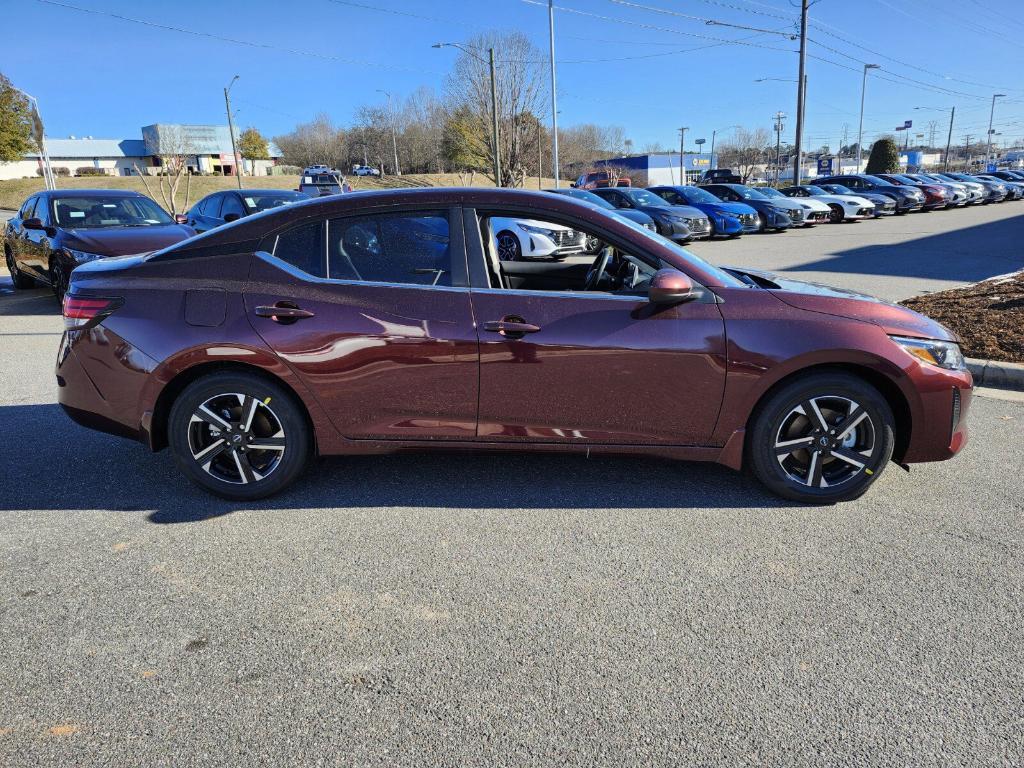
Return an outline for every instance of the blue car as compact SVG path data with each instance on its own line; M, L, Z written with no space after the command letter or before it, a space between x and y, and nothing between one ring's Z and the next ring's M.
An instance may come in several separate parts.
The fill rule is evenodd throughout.
M706 190L693 186L656 186L647 188L673 205L687 205L697 208L706 214L711 221L712 229L711 236L737 237L744 232L756 232L758 228L757 210L743 203L725 202Z

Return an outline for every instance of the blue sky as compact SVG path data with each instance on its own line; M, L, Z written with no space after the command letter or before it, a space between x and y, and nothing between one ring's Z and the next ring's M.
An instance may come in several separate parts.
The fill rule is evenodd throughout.
M430 48L435 41L458 41L490 29L522 31L547 55L547 6L519 0L297 0L287 3L258 0L51 0L5 0L4 48L0 68L14 83L39 98L49 135L137 138L139 126L155 122L225 123L222 89L235 73L241 76L232 93L241 126L254 125L273 136L322 111L347 124L360 104L383 102L379 88L401 96L425 85L441 93L454 50ZM622 125L637 149L650 141L678 147L677 126L688 125L688 144L734 125L770 128L776 110L787 113L784 139L795 127L795 81L798 45L783 35L794 30L798 10L786 0L556 0L556 32L560 125L589 122ZM916 132L927 133L930 119L944 142L949 106L957 106L954 144L966 134L984 137L993 92L1008 94L997 103L995 129L1011 142L1024 138L1024 4L1017 0L819 0L812 5L808 67L807 146L838 145L845 123L850 143L856 139L863 62L883 65L870 75L865 120L866 141L911 119ZM246 45L117 19L113 15L244 41ZM914 106L936 107L945 111L912 110Z

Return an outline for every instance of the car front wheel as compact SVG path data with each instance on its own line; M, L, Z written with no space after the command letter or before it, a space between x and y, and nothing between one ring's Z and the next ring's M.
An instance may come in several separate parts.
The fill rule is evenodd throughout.
M34 279L20 271L17 266L15 258L10 246L5 247L5 261L13 283L16 289L28 289L34 287L35 283Z
M839 223L843 221L845 217L845 214L841 206L837 204L830 204L830 210L829 219L831 223Z
M499 259L503 261L515 261L520 259L522 255L520 243L518 237L512 232L507 230L499 233L496 238L497 242L498 252Z
M893 454L895 419L886 400L875 388L855 376L839 372L812 374L793 381L777 390L758 408L747 444L750 467L757 478L773 492L786 498L806 503L827 504L854 499L862 495L882 472Z
M304 412L288 391L268 378L243 372L224 372L205 376L188 385L175 401L168 420L168 439L177 465L190 480L204 489L224 498L246 501L262 498L278 492L293 482L303 470L310 452L311 439Z

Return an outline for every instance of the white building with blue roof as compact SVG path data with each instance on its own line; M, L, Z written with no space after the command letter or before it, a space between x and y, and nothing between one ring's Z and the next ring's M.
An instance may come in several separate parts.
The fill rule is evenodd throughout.
M169 124L154 124L141 128L142 139L99 139L91 137L46 138L46 148L55 174L75 176L101 172L105 175L127 176L140 174L156 175L161 167L160 155L184 153L189 170L194 173L234 175L241 159L233 156L228 126ZM18 161L0 163L0 180L41 176L42 158L38 152L32 151ZM251 175L269 175L273 166L281 156L280 150L270 142L270 160L244 161L245 173Z

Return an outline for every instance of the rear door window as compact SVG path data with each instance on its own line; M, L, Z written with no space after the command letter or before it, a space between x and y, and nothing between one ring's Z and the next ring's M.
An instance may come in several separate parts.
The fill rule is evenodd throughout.
M235 193L224 193L224 200L220 215L220 218L225 218L230 214L235 214L240 218L246 215L241 201Z
M323 221L317 220L286 231L277 236L274 244L273 255L312 277L326 277L324 240L323 235Z
M452 258L448 215L446 211L425 211L348 217L331 220L328 227L328 276L332 278L377 283L389 283L418 286L452 286Z

